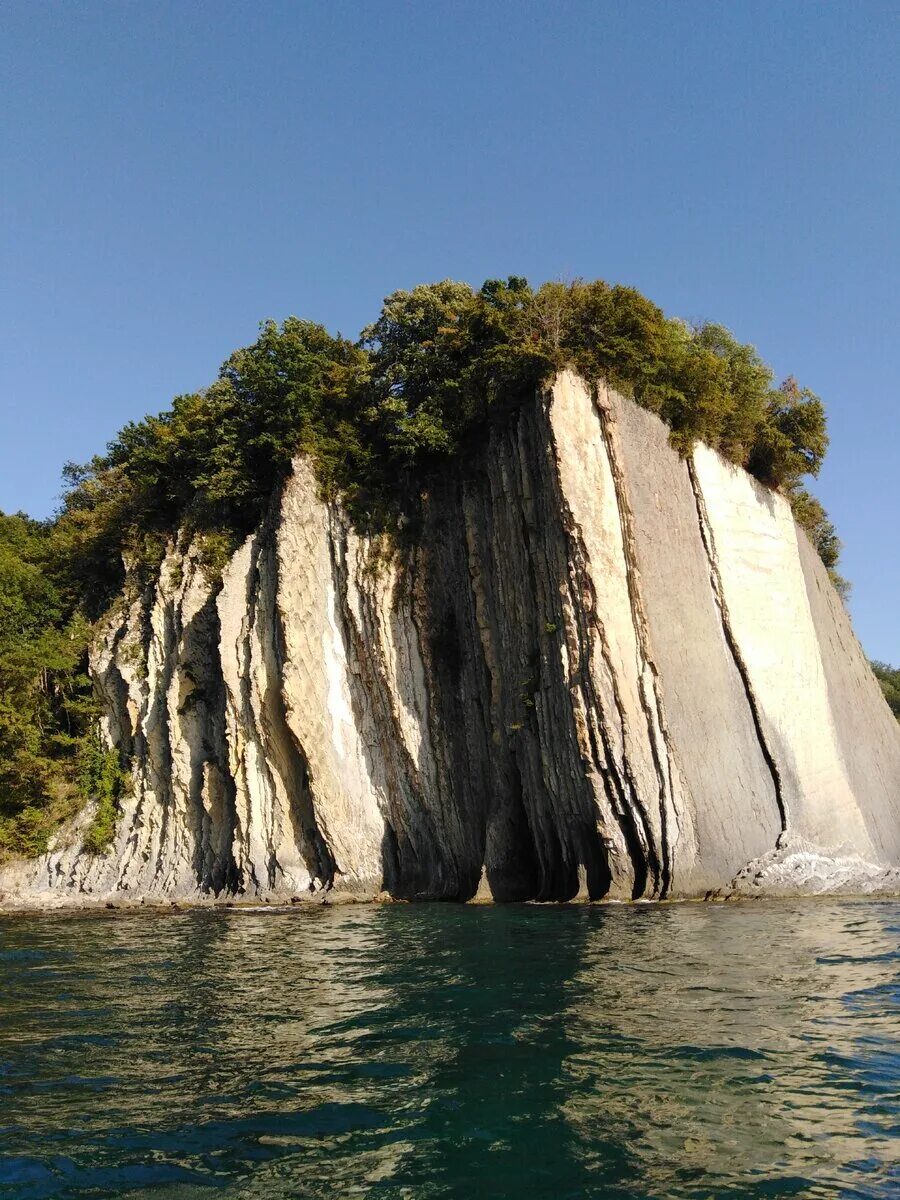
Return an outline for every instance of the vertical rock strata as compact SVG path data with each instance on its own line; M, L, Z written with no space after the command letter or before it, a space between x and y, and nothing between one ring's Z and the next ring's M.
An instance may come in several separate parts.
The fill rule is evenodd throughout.
M721 608L715 563L711 560L699 515L691 464L670 450L667 429L656 416L611 393L607 394L631 516L636 571L667 724L670 760L682 779L681 844L675 855L674 891L680 894L701 894L721 888L747 862L774 847L782 831L776 789L755 726L751 704Z
M417 527L394 544L358 536L338 504L322 502L309 463L301 458L267 519L233 556L217 585L206 579L196 546L172 545L155 585L110 613L97 639L90 664L104 711L104 737L130 763L132 780L110 848L97 857L80 849L90 805L38 861L0 867L0 903L26 905L181 899L281 899L332 891L403 898L592 899L900 889L900 737L823 568L792 519L787 503L701 446L687 462L671 449L661 421L628 401L565 372L547 394L523 406L453 470L431 483Z

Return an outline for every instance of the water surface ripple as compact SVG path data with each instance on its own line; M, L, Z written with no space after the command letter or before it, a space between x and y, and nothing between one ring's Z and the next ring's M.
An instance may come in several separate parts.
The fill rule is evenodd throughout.
M534 1198L900 1197L900 903L767 902L730 905L504 907L392 906L11 917L0 919L0 1196L37 1200L47 1197L229 1197Z

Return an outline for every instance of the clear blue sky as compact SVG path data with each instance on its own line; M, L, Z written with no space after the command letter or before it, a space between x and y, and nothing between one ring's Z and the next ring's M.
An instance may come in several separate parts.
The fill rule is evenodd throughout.
M854 583L852 610L857 631L870 654L900 663L898 519L900 515L900 269L898 7L892 3L437 3L198 3L6 3L0 7L0 320L0 508L46 515L54 508L62 462L89 458L125 423L210 380L229 351L254 339L259 319L298 313L354 336L390 290L448 276L473 282L516 272L532 279L594 277L636 285L674 316L721 321L756 346L781 377L792 372L827 401L833 445L817 489L845 540L844 570Z

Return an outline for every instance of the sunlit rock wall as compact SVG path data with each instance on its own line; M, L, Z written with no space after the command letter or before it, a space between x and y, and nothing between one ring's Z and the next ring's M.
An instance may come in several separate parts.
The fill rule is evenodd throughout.
M702 446L686 461L671 450L663 423L625 399L564 372L548 394L525 406L429 488L420 521L392 543L358 537L338 505L321 501L309 464L301 458L266 522L233 556L219 585L209 583L191 544L172 546L154 587L109 614L90 663L105 713L104 735L130 762L132 781L109 852L92 857L80 849L89 807L39 861L0 868L0 902L6 905L390 895L396 898L588 899L900 890L900 735L820 562L794 523L787 503Z

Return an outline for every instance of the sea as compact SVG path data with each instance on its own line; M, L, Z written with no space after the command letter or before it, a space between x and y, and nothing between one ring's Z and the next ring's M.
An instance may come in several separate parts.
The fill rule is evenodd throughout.
M0 1197L20 1200L87 1197L170 1198L449 1198L718 1200L725 1197L900 1198L900 903L770 900L729 903L468 906L448 904L343 905L19 915L0 917Z

